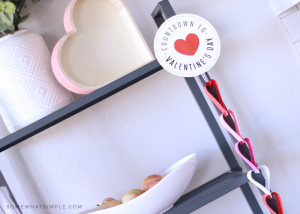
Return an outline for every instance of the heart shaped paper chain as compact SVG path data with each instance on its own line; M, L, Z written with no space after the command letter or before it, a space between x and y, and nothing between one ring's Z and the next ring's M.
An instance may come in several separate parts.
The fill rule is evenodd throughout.
M265 186L264 186L253 179L252 174L254 171L252 170L248 171L247 176L248 180L252 183L258 188L264 192L264 194L271 195L270 188L270 172L267 166L262 165L258 167L262 172L263 172L265 180Z
M272 191L272 195L271 195L264 194L262 197L263 202L268 209L269 209L272 214L284 214L282 202L280 197L278 193L274 192L273 193ZM277 205L278 211L279 212L275 212L269 205L267 201L267 199L271 199L272 197L273 194L273 198L274 197L275 197Z
M238 154L252 169L253 171L254 169L255 173L257 173L259 172L257 167L255 159L253 146L252 141L248 138L244 138L244 141L237 142L235 145L235 149ZM249 150L250 156L250 160L243 155L239 148L239 144L240 145L244 143L246 142L247 145Z
M242 142L243 144L243 139L241 135L239 127L237 118L235 112L232 110L228 110L224 112L223 112L220 117L220 121L223 126L229 133L235 137L238 142ZM232 115L235 123L235 130L237 131L235 131L228 125L224 119L224 115L226 118L226 113L228 117L229 113L230 114Z
M226 112L226 108L221 96L217 82L213 79L212 79L208 82L207 82L204 89L206 94L210 99L223 114L224 112L226 117L227 116ZM218 97L218 100L209 92L207 88L211 88L212 86L216 89Z
M178 52L185 55L194 55L196 53L199 46L199 37L195 34L188 34L186 38L186 40L179 39L175 41L174 46L177 52Z

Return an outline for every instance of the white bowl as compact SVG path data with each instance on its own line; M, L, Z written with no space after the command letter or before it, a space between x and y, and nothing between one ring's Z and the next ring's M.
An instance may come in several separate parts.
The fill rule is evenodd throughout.
M128 202L115 207L103 210L97 211L97 207L80 213L81 214L116 214L120 213L125 214L157 214L162 213L172 208L174 204L180 197L184 192L191 180L194 174L197 164L197 154L192 154L182 159L167 169L167 170L161 175L165 177L155 186L140 196Z

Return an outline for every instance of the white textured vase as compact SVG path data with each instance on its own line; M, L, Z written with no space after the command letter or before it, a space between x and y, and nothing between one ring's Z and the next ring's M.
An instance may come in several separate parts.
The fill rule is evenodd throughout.
M25 30L21 30L12 35L8 35L0 39L0 113L9 131L14 132L36 121L65 106L73 101L72 94L60 85L55 78L52 71L50 62L51 56L49 51L42 37L35 33Z

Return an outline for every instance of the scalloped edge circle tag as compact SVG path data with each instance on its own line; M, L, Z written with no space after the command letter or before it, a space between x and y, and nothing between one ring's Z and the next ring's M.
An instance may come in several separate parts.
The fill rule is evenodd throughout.
M219 58L221 46L218 34L213 26L205 19L199 16L191 14L179 14L181 15L176 15L168 19L161 25L156 34L154 42L154 49L157 60L164 69L175 75L183 77L194 77L203 74L212 68Z

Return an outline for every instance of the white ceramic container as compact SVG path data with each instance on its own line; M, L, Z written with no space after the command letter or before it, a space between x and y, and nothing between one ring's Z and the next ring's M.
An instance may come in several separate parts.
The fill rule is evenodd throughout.
M158 184L143 194L136 198L130 201L115 207L103 210L97 211L97 208L91 209L80 214L124 214L159 214L164 212L172 208L175 202L178 200L185 190L190 182L194 174L197 164L197 154L192 154L182 159L170 167L165 171L162 174L164 177Z
M58 83L53 74L51 68L51 55L43 39L40 35L29 31L25 29L17 32L13 35L8 35L0 39L0 113L9 131L14 132L32 123L57 110L74 101L71 93L64 88Z

